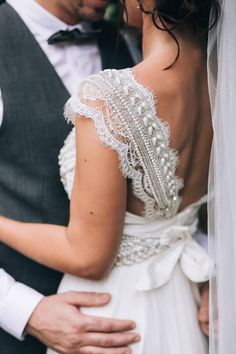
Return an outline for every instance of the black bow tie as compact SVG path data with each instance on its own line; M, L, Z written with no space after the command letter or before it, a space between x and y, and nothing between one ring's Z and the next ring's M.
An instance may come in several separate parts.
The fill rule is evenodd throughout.
M101 34L101 30L94 30L83 32L78 29L75 29L70 31L68 30L61 30L57 32L48 38L47 42L51 45L52 44L56 44L64 42L67 42L80 45L82 44L86 44L99 38Z

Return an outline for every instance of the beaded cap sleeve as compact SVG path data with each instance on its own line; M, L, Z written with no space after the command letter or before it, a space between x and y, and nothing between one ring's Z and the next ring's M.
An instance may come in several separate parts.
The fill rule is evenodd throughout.
M65 117L74 123L78 114L93 120L97 130L98 138L107 146L113 149L118 153L121 171L124 177L132 180L132 188L134 195L144 203L145 209L144 217L152 219L172 217L176 213L180 204L179 190L182 186L182 181L176 177L175 172L178 159L176 152L169 147L169 129L166 123L159 119L156 115L156 105L155 100L151 92L138 83L133 76L131 69L124 70L106 70L83 81L79 87L79 91L70 98L65 107Z

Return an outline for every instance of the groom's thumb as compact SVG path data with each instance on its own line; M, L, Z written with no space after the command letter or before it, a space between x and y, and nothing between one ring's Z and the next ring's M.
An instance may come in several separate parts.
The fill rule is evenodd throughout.
M111 298L111 296L107 293L84 292L81 292L71 291L60 295L62 296L64 301L71 304L72 305L90 307L97 306L101 306L105 305L110 302Z

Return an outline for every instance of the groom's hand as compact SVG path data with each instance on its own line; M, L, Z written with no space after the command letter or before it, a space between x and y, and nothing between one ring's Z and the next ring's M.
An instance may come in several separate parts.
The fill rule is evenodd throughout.
M26 328L26 332L36 337L47 346L59 353L66 354L128 354L132 352L128 347L132 342L136 342L140 339L137 334L132 332L126 332L135 328L134 322L126 320L107 319L103 318L88 316L81 313L79 309L80 306L90 307L105 306L110 300L110 296L106 294L89 293L71 292L45 297L36 308L31 317Z
M202 331L206 336L209 336L209 285L210 284L206 283L202 286L201 293L201 301L199 310L198 315L199 324Z

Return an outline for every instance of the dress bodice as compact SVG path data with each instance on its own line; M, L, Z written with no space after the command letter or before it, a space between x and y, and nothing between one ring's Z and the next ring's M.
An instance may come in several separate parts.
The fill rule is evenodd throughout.
M178 153L171 148L169 142L170 131L167 124L156 115L157 101L151 92L137 82L130 68L123 70L106 70L83 81L77 93L73 95L67 103L65 109L65 115L68 120L74 122L78 114L93 120L97 130L98 138L107 146L115 150L119 156L121 173L132 181L133 194L145 204L145 217L139 217L126 211L122 241L114 265L119 266L130 265L141 262L153 257L153 269L158 269L159 275L154 270L146 271L140 286L144 289L163 285L169 278L175 265L179 261L185 274L193 281L199 282L207 280L211 267L211 263L206 253L196 242L193 237L197 227L199 206L206 201L205 197L178 213L180 201L179 191L183 183L176 175L176 167L178 160ZM61 179L70 198L73 183L75 166L75 130L73 129L66 140L59 157ZM164 259L159 266L160 259Z
M176 177L176 167L178 160L178 153L170 148L169 141L170 131L167 123L160 119L156 113L157 101L151 91L144 87L135 79L131 69L122 70L106 70L83 81L78 90L66 104L65 113L68 120L73 121L77 114L91 118L94 122L97 129L98 136L103 143L117 151L120 162L120 168L123 176L132 180L132 188L134 195L144 203L145 209L145 217L151 219L159 219L168 218L176 214L180 203L179 191L183 184L181 179ZM72 186L75 162L75 145L74 130L67 139L60 154L61 178L67 192L70 197Z

